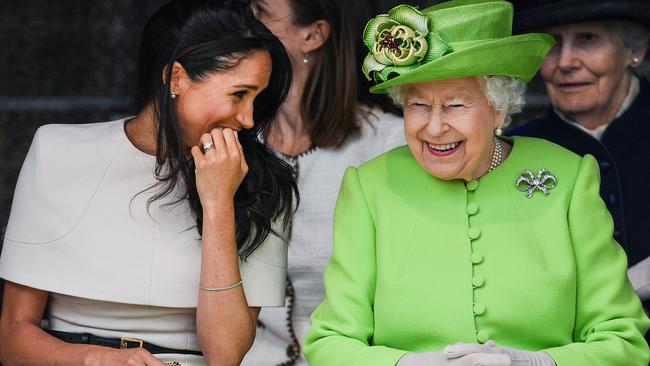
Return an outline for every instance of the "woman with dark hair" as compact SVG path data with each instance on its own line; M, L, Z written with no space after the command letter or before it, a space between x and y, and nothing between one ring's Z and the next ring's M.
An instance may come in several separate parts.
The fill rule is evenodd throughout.
M111 122L81 125L50 125L39 128L20 174L0 262L0 276L7 280L0 329L0 360L7 365L89 364L96 365L173 365L238 364L253 342L259 307L283 305L286 273L286 241L281 238L293 205L296 188L291 168L261 143L259 136L268 130L287 94L291 83L291 64L282 43L256 19L244 1L204 1L174 0L162 7L149 21L142 36L134 117ZM43 316L49 319L49 326L40 327Z
M365 55L364 45L358 36L367 20L380 9L377 0L254 0L251 5L256 15L284 44L291 58L293 69L293 82L289 97L266 138L267 143L296 169L301 202L292 219L289 247L289 273L288 304L286 308L264 309L260 317L262 327L258 328L255 344L244 360L244 365L271 365L283 362L305 364L300 352L300 344L309 326L309 316L323 297L322 275L331 251L333 210L343 174L348 165L356 166L404 142L400 113L388 98L368 93L370 84L359 71Z

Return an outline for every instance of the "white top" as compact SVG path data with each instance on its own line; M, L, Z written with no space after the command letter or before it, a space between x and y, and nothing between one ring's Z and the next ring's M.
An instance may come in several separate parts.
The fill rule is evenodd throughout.
M90 333L98 336L114 338L125 337L142 339L156 345L178 349L193 350L200 350L196 329L196 312L195 308L160 307L147 305L136 305L94 300L71 296L51 293L48 304L49 329L77 333ZM155 354L162 361L178 361L184 366L205 366L205 361L203 357L195 355L171 354L164 355Z
M53 293L50 309L51 329L70 331L83 331L104 336L132 336L162 346L180 349L198 349L194 327L198 293L201 248L195 220L186 199L172 205L165 205L181 196L178 190L147 207L147 201L159 188L145 191L157 183L154 176L155 158L136 149L126 137L123 119L113 122L79 125L50 125L39 128L22 168L17 185L0 261L0 278ZM240 265L244 290L250 306L283 306L286 271L286 241L270 235L265 243Z
M294 287L295 299L293 318L294 329L301 346L310 324L309 317L324 297L323 282L323 273L331 255L332 243L333 214L341 181L346 168L350 166L357 166L393 148L404 144L403 119L399 117L375 109L370 117L370 123L364 123L359 137L348 140L341 148L318 148L298 157L298 187L300 195L300 203L293 219L289 245L289 276ZM275 365L288 359L286 351L290 341L286 320L287 308L266 308L261 310L260 319L266 328L258 327L255 341L252 348L244 359L242 366L268 366ZM302 356L298 361L298 365L307 365Z

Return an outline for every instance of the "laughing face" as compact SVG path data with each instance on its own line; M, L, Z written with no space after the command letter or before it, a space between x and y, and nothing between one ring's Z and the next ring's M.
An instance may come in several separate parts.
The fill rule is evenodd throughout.
M241 60L238 65L229 70L211 73L199 81L191 81L184 71L179 71L178 77L172 76L172 87L178 96L175 100L178 119L183 134L185 146L193 146L198 144L201 135L210 131L214 128L228 128L238 131L252 128L254 124L253 117L253 108L255 99L259 93L267 87L272 68L271 56L265 51L256 51Z
M432 175L443 180L461 179L468 181L484 175L489 168L494 147L493 138L494 130L503 124L505 114L494 110L489 104L482 86L482 81L474 77L460 78L405 85L404 112L406 141L412 153L421 166Z

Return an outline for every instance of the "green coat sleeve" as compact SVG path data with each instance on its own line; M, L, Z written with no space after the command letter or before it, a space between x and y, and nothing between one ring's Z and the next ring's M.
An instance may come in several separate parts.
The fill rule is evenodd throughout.
M311 327L305 340L304 352L308 361L311 366L331 365L346 365L393 366L406 351L371 345L374 330L373 307L376 279L375 234L373 219L360 184L357 169L350 167L346 172L339 195L334 215L333 252L324 276L325 299L313 313L311 319Z
M576 313L573 338L574 342L569 345L543 350L552 356L558 366L594 365L603 366L648 366L650 352L643 336L650 324L626 276L627 259L625 253L612 237L613 223L604 204L599 195L599 173L597 164L593 156L587 155L582 160L572 195L568 215L569 225L575 256L577 274L576 293Z

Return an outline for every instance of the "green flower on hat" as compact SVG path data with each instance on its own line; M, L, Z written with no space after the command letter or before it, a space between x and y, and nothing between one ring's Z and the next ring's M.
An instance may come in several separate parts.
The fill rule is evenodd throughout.
M386 14L379 15L369 21L364 29L363 40L370 51L363 62L362 71L368 80L385 81L391 77L413 70L423 64L440 57L453 50L438 34L429 31L429 19L416 9L408 5L399 5L391 10Z

